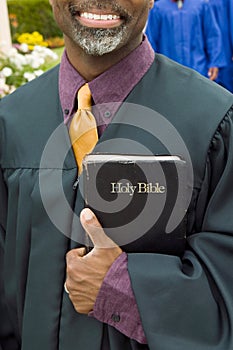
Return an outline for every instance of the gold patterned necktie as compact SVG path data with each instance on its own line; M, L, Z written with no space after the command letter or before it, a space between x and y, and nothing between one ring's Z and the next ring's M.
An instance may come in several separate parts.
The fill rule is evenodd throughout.
M91 112L91 93L87 83L79 89L77 96L78 100L78 109L73 118L70 125L69 132L72 145L78 167L78 174L80 175L82 171L82 161L86 154L91 153L96 144L98 140L98 136L96 123L94 115Z

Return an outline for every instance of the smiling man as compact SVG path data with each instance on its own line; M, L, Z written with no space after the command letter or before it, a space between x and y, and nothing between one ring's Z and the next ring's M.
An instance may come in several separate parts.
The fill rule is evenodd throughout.
M118 5L112 4L111 6L102 4L98 7L92 2L81 6L69 4L69 6L64 9L64 16L65 18L65 10L68 11L68 15L72 15L73 28L68 27L67 33L66 31L64 25L67 19L63 18L63 24L61 21L59 14L55 12L61 27L64 28L64 33L84 50L88 55L102 55L110 52L119 46L119 44L125 41L127 37L127 24L131 17L127 12Z
M161 55L155 54L143 32L149 12L153 5L153 0L50 0L56 21L64 34L65 48L61 64L3 99L0 104L0 350L147 350L233 350L233 276L230 268L233 264L233 189L232 184L233 162L233 98L231 94L199 74ZM108 153L139 154L180 155L192 167L193 173L187 177L187 187L192 193L185 222L187 239L184 251L176 255L176 241L172 242L173 254L165 243L162 251L157 248L162 243L155 240L153 228L147 234L142 230L135 240L119 246L107 236L93 212L84 207L77 177L81 167L76 160L80 154L72 150L69 131L74 123L79 133L82 126L76 123L77 116L85 122L89 120L97 124L99 140L94 150ZM158 221L162 238L167 224L162 214ZM87 234L94 248L88 251L82 241ZM150 205L149 216L157 225L156 208ZM81 103L80 91L85 87L85 110ZM127 238L128 228L125 224L124 233ZM94 117L90 112L90 100Z
M88 80L92 79L119 61L140 45L142 38L142 32L146 22L149 9L153 7L153 1L120 1L116 2L110 1L60 1L50 0L54 11L54 15L57 22L64 34L66 47L69 58L74 67L78 64L78 71Z

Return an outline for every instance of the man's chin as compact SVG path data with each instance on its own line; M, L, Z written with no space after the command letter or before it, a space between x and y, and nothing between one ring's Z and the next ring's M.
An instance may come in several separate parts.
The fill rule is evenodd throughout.
M90 45L90 43L83 41L85 42L78 42L78 44L86 54L91 56L98 57L105 56L103 55L108 54L116 50L118 46L119 45L114 45L108 46L103 43L99 44L95 43L94 45Z
M103 29L88 29L84 28L83 30L77 31L76 30L75 41L83 50L87 54L93 56L102 56L106 54L110 53L116 50L120 45L123 40L125 31L123 28L117 30Z

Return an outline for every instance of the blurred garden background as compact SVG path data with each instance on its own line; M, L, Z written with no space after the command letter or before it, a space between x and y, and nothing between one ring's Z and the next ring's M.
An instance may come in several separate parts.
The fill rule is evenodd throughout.
M53 16L49 0L0 0L0 15L5 17L0 19L1 22L0 27L0 98L12 92L17 88L22 85L40 75L47 70L58 64L64 49L64 42L62 33L57 26ZM8 28L10 40L8 37Z

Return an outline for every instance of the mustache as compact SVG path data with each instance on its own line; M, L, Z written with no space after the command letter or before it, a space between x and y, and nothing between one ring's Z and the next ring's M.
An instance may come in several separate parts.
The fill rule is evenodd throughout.
M81 3L76 3L74 4L72 0L68 5L69 10L72 16L74 16L83 11L88 12L90 9L95 8L99 10L107 10L114 13L118 15L122 18L126 20L130 20L132 17L128 12L128 11L118 4L114 2L109 2L109 0L105 1L101 0L83 0L85 1L81 1Z

